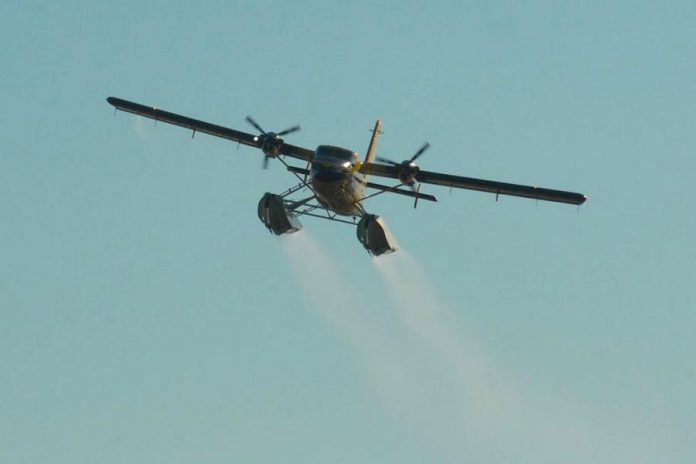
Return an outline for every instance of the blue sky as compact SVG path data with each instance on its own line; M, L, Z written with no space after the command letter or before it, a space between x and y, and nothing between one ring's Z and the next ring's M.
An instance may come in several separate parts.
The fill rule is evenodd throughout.
M3 2L0 7L1 77L0 238L0 462L465 462L693 462L696 457L696 357L693 270L696 230L694 138L696 10L692 2L348 2L106 2ZM414 209L409 199L382 196L365 205L385 218L405 252L377 260L366 256L350 227L307 219L300 236L277 240L256 218L256 204L265 191L280 192L294 183L277 162L262 172L259 153L219 140L114 112L104 100L109 94L243 130L249 113L266 128L304 127L288 141L309 148L328 142L364 153L375 118L384 120L379 154L396 159L409 158L427 139L433 146L419 161L428 170L584 192L591 198L582 208L469 192L427 187L441 201Z

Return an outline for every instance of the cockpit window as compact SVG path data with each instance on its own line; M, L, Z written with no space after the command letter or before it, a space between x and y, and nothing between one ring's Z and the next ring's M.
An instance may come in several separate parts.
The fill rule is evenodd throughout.
M350 150L338 147L324 145L320 146L316 149L315 158L330 158L339 159L344 161L348 161L352 162L354 158L355 154Z

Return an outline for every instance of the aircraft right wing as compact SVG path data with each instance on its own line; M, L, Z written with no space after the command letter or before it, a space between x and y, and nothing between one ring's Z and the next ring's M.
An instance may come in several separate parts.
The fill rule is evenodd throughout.
M492 193L498 195L507 195L540 200L580 205L586 201L586 196L580 193L570 192L545 188L472 178L441 173L426 171L401 165L391 165L372 163L366 163L361 166L360 172L366 174L398 179L405 169L412 169L411 173L417 182Z

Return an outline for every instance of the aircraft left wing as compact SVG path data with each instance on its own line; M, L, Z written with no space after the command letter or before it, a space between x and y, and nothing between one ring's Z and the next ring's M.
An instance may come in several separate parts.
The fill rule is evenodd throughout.
M199 120L180 115L159 109L156 107L150 107L115 97L108 97L107 102L119 110L128 112L155 120L182 127L189 129L195 132L200 132L234 141L242 144L261 149L261 143L259 138L255 135ZM313 151L311 150L285 143L282 144L280 154L307 161L311 160L313 156Z
M487 192L499 195L506 195L548 201L580 205L586 201L586 196L579 193L502 182L479 179L427 171L405 167L401 165L389 165L373 163L364 163L359 171L366 174L398 179L403 169L413 169L409 172L417 182Z

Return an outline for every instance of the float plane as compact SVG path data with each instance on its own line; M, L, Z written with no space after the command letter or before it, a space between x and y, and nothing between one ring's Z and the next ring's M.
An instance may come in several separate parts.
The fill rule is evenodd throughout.
M428 184L486 192L498 195L506 195L578 205L586 202L586 196L579 193L458 176L422 170L415 162L430 146L427 142L409 158L399 163L376 155L376 145L381 132L381 120L376 121L364 160L353 150L330 145L320 145L314 150L285 143L283 137L301 129L297 125L278 132L265 131L250 115L245 119L259 134L251 134L114 97L108 97L107 102L119 110L192 130L192 138L198 132L230 140L262 151L264 169L272 158L279 160L299 183L279 194L265 192L258 205L258 216L271 233L278 235L289 234L301 230L300 216L311 216L357 226L357 238L369 253L376 256L396 251L399 245L381 217L367 212L363 204L368 199L384 193L391 193L413 198L415 208L420 200L436 202L436 196L421 192L421 184ZM393 186L369 181L370 177L393 179ZM289 164L290 158L304 163L304 167Z

